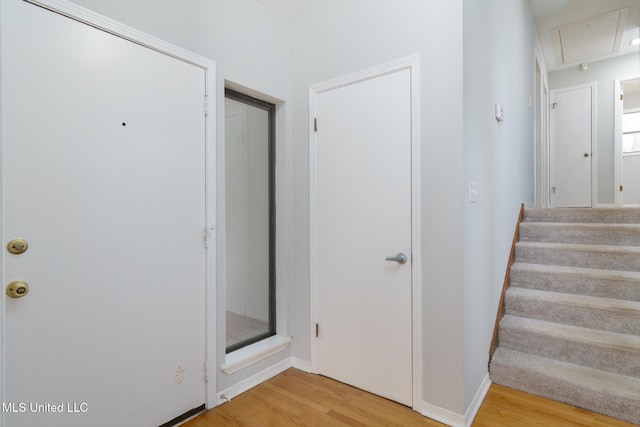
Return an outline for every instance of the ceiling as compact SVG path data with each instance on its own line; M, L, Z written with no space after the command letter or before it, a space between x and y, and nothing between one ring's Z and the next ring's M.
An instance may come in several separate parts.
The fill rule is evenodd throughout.
M636 0L530 0L535 21L546 64L549 71L632 53L640 53L640 46L630 46L631 38L640 37L640 1Z
M530 0L531 6L548 71L553 71L558 69L632 53L640 53L640 45L630 46L631 38L640 37L640 0ZM306 0L256 0L285 18L290 18L297 13Z
M305 0L257 0L265 6L271 9L278 14L286 18L291 18L301 7Z

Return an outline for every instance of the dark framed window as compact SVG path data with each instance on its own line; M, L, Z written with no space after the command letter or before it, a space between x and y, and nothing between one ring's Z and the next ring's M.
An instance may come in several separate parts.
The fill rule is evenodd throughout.
M226 353L231 352L276 334L275 267L275 221L276 215L275 192L275 105L230 89L225 89L225 218L226 324Z

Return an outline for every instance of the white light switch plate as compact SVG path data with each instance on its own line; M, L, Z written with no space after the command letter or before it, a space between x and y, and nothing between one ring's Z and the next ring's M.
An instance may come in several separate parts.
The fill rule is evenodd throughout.
M478 184L474 182L470 182L469 185L469 202L472 203L478 203L479 199L479 193L477 189Z

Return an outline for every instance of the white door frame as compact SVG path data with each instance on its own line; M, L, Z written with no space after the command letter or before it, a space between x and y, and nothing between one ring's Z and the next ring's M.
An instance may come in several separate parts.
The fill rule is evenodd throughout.
M405 69L410 69L411 78L411 161L412 165L411 192L412 210L411 214L412 228L412 343L412 355L413 409L421 413L422 408L422 324L421 229L421 193L420 130L419 73L420 55L416 55L314 85L309 88L309 115L310 221L310 300L311 372L318 373L318 345L315 336L315 325L318 320L317 228L317 143L314 128L314 119L316 115L316 102L318 94L338 88Z
M547 75L542 62L540 62L536 49L536 54L534 60L534 87L535 89L533 98L534 108L534 202L536 207L541 208L545 208L549 207L549 138L549 93L547 81Z
M597 207L597 163L598 159L597 152L597 94L597 81L563 88L554 89L549 92L550 95L549 124L549 207L555 207L555 201L552 194L552 188L555 183L555 132L555 117L553 105L556 93L579 89L587 87L591 88L591 179L591 207Z
M550 143L549 138L550 94L548 84L548 73L546 64L540 43L538 32L535 30L533 59L534 67L533 73L534 77L534 136L534 203L537 208L548 208L550 201L550 176L549 157Z
M216 177L215 173L216 159L215 143L216 123L215 102L209 103L208 99L216 96L216 65L213 61L139 31L64 0L23 0L30 3L99 29L155 51L201 68L205 71L205 94L203 98L203 109L206 113L205 119L206 191L206 226L203 230L203 238L209 243L206 258L205 320L205 359L207 367L216 367L216 341L216 291L215 283L216 271L216 200ZM3 400L5 371L4 351L5 311L3 297L0 307L0 318L2 322L0 345L0 363L2 367L0 374L0 400ZM205 398L207 408L216 407L216 375L208 375ZM0 189L4 184L4 170L0 175ZM0 235L3 235L4 221L0 219ZM0 132L0 147L4 144ZM4 205L0 207L4 214ZM4 122L4 115L0 119ZM5 266L0 265L0 270Z
M622 84L626 81L640 78L640 74L631 75L632 76L619 77L615 79L614 94L614 203L616 207L622 207L624 201L620 189L620 184L624 185L622 180L623 176L622 151L622 126L623 104L623 100L619 99L622 93Z

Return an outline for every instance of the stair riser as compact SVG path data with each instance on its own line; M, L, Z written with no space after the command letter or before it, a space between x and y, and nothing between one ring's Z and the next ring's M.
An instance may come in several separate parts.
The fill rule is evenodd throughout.
M576 385L560 379L548 376L543 373L529 371L526 366L517 366L503 365L494 361L491 365L491 376L492 382L518 390L594 411L633 423L638 423L640 419L640 395L629 394L622 398L618 395L613 395L599 390L595 390L585 386Z
M618 251L614 252L604 251L594 251L582 249L550 248L545 248L524 246L516 244L516 262L535 264L540 264L564 266L627 271L640 271L640 254L637 252L632 252Z
M575 209L525 209L524 219L519 228L519 241L516 245L516 263L510 271L510 286L504 297L505 316L500 323L498 338L499 344L490 364L491 379L495 383L587 409L640 425L640 209Z
M640 312L628 310L613 310L587 306L573 305L555 301L541 300L534 300L518 296L508 292L505 296L505 313L511 315L588 328L626 334L640 335Z
M522 223L520 227L520 241L559 243L584 244L623 246L640 246L640 227L633 226L607 227L591 227L576 225L561 225L563 226L531 223Z
M537 331L526 330L522 328L500 326L499 337L501 347L562 361L572 363L616 373L640 378L640 348L613 348L601 343L585 342Z
M525 209L524 221L545 222L580 223L608 223L631 224L640 224L640 209L532 209Z
M640 301L640 281L636 280L617 278L603 278L567 273L544 272L544 273L512 269L510 273L511 286L547 291L573 294L577 294L607 298L613 298L634 301Z

